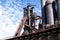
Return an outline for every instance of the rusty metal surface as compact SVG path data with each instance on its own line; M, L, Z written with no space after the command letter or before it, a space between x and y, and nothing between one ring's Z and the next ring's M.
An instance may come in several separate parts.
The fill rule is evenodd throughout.
M27 28L27 30L29 30L30 31L29 29L31 29L31 32L30 33L32 33L33 30L37 32L37 29L35 28L35 20L42 19L40 16L38 16L34 13L34 7L31 7L31 5L27 5L27 7L24 8L24 15L18 29L17 30L15 34L15 36L19 36L19 35L24 24L25 29ZM28 28L30 28L28 29ZM31 7L31 8L30 7ZM25 31L25 30L24 31Z
M22 17L24 18L22 19L17 31L16 32L14 37L19 35L23 27L23 25L24 25L27 18L27 15L26 17Z
M36 15L34 11L34 7L29 4L29 5L27 5L27 7L24 8L24 16L20 24L18 30L16 31L14 38L11 38L6 40L60 40L60 20L56 20L54 21L54 14L53 14L54 12L53 12L53 7L52 7L53 0L48 0L46 1L46 5L44 0L41 0L41 3L42 5L41 6L42 6L42 17ZM42 25L39 24L38 27L42 26L41 28L37 29L35 27L36 26L36 20L40 19L39 20L42 19ZM59 11L60 11L60 1L58 0L57 3L59 5L57 7L58 7L58 11L57 12L58 12L58 19L60 19L60 16L59 15L60 15ZM24 25L24 31L23 33L22 36L19 36L20 33L23 26ZM46 23L46 22L48 22ZM54 23L54 22L56 22ZM59 1L59 2L58 2ZM40 25L40 26L39 25Z
M60 30L59 32L60 28L60 27L55 27L57 28L52 28L47 30L35 33L23 36L13 38L7 39L5 40L28 40L26 39L31 40L36 39L37 40L42 39L40 40L46 40L46 39L50 40L54 40L59 39ZM56 39L54 38L57 37ZM43 39L43 38L44 38L45 39Z

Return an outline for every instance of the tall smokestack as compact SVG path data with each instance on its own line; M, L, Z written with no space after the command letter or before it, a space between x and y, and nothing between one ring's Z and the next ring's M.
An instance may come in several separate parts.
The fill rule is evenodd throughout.
M52 4L53 0L47 0L46 3L46 9L47 19L47 23L51 25L54 25L54 20L53 13Z
M45 7L44 9L45 5L45 0L41 0L41 4L42 10L42 24L46 24L46 18Z

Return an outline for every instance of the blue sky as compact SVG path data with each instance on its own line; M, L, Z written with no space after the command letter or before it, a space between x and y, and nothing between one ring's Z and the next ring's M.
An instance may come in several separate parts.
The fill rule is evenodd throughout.
M35 13L36 11L37 15L41 15L41 9L40 0L0 0L0 39L8 37L14 36L15 33L19 25L21 18L22 20L23 14L23 8L27 6L27 3L29 3L37 6L35 6Z
M36 6L33 6L36 8L34 9L38 16L39 14L41 17L41 4L40 6L41 2L40 0L21 0L21 3L22 7L26 7L27 5L27 3L29 3Z

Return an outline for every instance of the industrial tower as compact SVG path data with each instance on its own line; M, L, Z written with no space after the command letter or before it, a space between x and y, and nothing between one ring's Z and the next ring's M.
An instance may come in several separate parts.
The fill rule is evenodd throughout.
M42 13L42 17L36 15L36 13L34 11L34 5L29 4L25 7L23 8L24 12L24 15L18 29L16 32L16 35L15 33L14 38L6 39L9 40L60 40L60 0L45 0L47 1L41 0L41 5ZM42 24L39 23L38 28L39 29L34 28L37 26L36 23L37 20L39 20L42 19ZM23 26L24 26L24 31L22 35L20 37L19 35Z

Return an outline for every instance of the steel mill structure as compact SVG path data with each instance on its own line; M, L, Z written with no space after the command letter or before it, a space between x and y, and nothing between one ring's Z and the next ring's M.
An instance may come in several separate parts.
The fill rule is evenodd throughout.
M34 10L34 5L29 4L25 7L23 8L24 12L24 15L19 26L19 27L16 32L13 38L8 38L10 39L7 38L6 40L60 40L60 0L45 0L47 1L41 0L41 6L42 14L42 18L41 16L37 16L35 11ZM37 26L36 23L37 20L42 20L42 25L39 21L39 24ZM20 37L20 35L21 29L22 31L23 25L24 27L24 31ZM38 29L35 27L38 26ZM38 1L39 0L37 0L37 1Z

